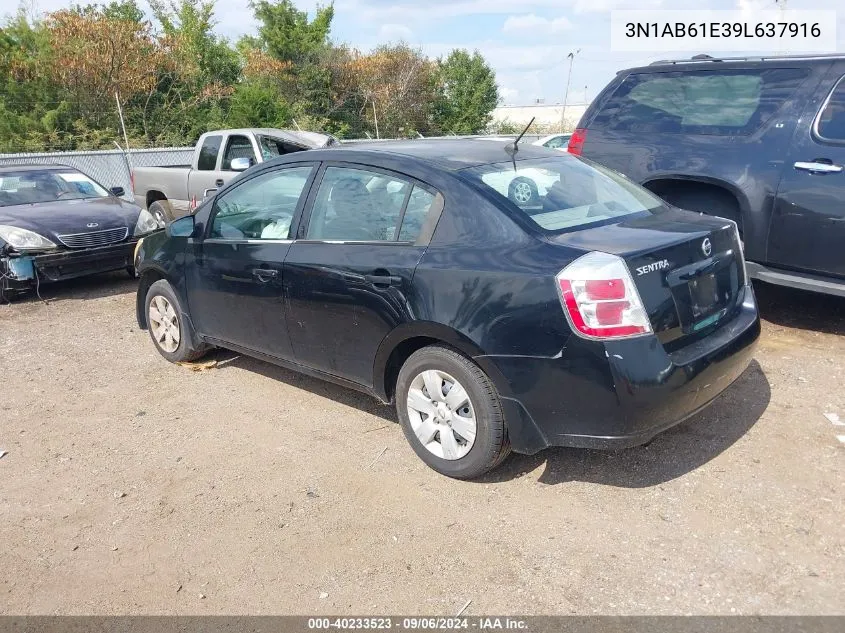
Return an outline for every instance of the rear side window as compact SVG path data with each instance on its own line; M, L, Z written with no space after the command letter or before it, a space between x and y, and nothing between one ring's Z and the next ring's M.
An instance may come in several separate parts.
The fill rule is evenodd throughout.
M340 167L328 167L320 185L312 210L306 237L313 240L413 242L420 236L423 226L437 199L435 194L402 178L364 169Z
M817 136L823 140L839 143L845 142L845 77L840 79L820 113L817 119L815 130Z
M553 158L518 161L515 166L510 162L485 165L467 170L470 179L482 184L513 203L541 229L552 232L571 230L595 224L611 222L618 218L662 208L662 201L616 172L572 156L561 155Z
M204 171L212 171L216 169L217 159L222 140L222 136L208 136L204 141L200 150L200 154L198 160L197 169Z
M647 133L720 135L747 135L753 133L775 113L794 92L808 74L805 69L709 70L677 72L639 73L629 75L617 89L596 119L595 123L612 130Z

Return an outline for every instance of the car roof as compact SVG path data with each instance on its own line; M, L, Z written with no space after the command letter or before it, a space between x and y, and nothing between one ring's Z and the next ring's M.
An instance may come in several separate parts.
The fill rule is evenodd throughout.
M827 63L834 59L845 59L845 55L840 54L796 55L756 56L738 57L722 57L698 56L694 58L680 59L671 59L656 61L646 66L640 66L621 70L617 74L652 72L679 72L695 70L717 70L721 68L752 68L782 66L810 66L821 63Z
M262 135L289 141L302 143L316 147L322 147L337 139L331 135L318 132L294 130L290 130L275 128L236 128L234 129L224 129L211 131L205 134L205 136L225 135L240 135L251 136Z
M372 142L345 144L324 150L310 150L309 155L314 154L314 158L320 160L341 160L360 161L368 155L377 157L392 156L415 159L447 170L454 171L487 164L507 162L511 161L511 157L504 149L510 140L504 139L499 143L483 139L414 139L416 140ZM559 157L560 153L523 141L519 143L516 161L554 156Z
M68 170L79 171L75 168L67 165L50 163L52 164L31 164L9 165L0 166L0 174L13 172L40 171L66 171Z

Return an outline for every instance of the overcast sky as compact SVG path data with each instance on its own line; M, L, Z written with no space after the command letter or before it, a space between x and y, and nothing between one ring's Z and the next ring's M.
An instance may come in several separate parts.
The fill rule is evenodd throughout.
M575 103L590 99L609 82L617 70L667 57L667 53L653 54L610 53L610 9L686 8L707 9L743 9L751 14L760 9L774 8L775 0L703 0L693 3L674 0L335 0L336 12L332 32L333 39L366 50L385 42L402 40L422 48L428 55L439 56L456 47L480 50L496 70L502 98L508 104L527 104L540 97L552 104L563 100L568 68L566 57L569 52L581 49L574 62L569 102ZM217 32L232 39L256 29L247 0L217 0ZM788 9L841 9L838 18L838 51L845 51L845 4L840 0L788 0ZM24 0L42 12L70 6L74 0ZM318 2L314 0L293 0L301 9L312 11ZM16 0L0 0L2 7L10 6Z

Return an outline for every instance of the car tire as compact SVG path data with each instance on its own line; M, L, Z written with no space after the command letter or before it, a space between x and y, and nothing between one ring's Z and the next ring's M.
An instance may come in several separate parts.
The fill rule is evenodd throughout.
M432 469L446 476L458 479L474 479L499 465L510 454L510 445L501 404L495 387L485 373L469 359L449 348L442 346L430 346L421 349L410 356L399 371L395 390L397 415L406 437L416 454Z
M194 361L207 353L210 347L204 344L194 342L193 332L185 317L179 299L167 280L159 280L151 285L145 298L145 310L148 331L156 349L164 358L173 363Z
M536 183L532 179L525 177L517 177L509 184L508 195L509 199L521 208L538 206L540 203L539 191Z
M166 201L155 201L150 204L148 210L153 217L163 225L169 224L174 218L169 203Z
M137 271L135 267L133 266L127 266L125 269L128 275L133 279L137 279L138 277Z

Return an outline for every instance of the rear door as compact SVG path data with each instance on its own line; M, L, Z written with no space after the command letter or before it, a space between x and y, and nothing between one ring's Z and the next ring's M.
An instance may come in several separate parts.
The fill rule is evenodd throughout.
M309 187L317 168L315 163L303 163L283 166L259 173L220 195L215 201L206 227L204 239L194 244L194 262L188 269L188 300L196 331L205 336L279 358L292 359L292 351L287 331L283 293L283 264L292 243L290 231L302 209Z
M379 345L392 329L413 318L408 309L414 271L424 252L443 202L442 196L434 189L409 177L373 167L334 163L324 167L312 192L298 238L288 253L284 269L286 288L288 325L295 357L300 364L372 387L374 359Z
M837 65L828 77L818 99L811 100L805 113L803 127L798 130L788 156L787 166L779 186L771 227L768 260L771 264L823 274L845 277L845 78L843 65Z

